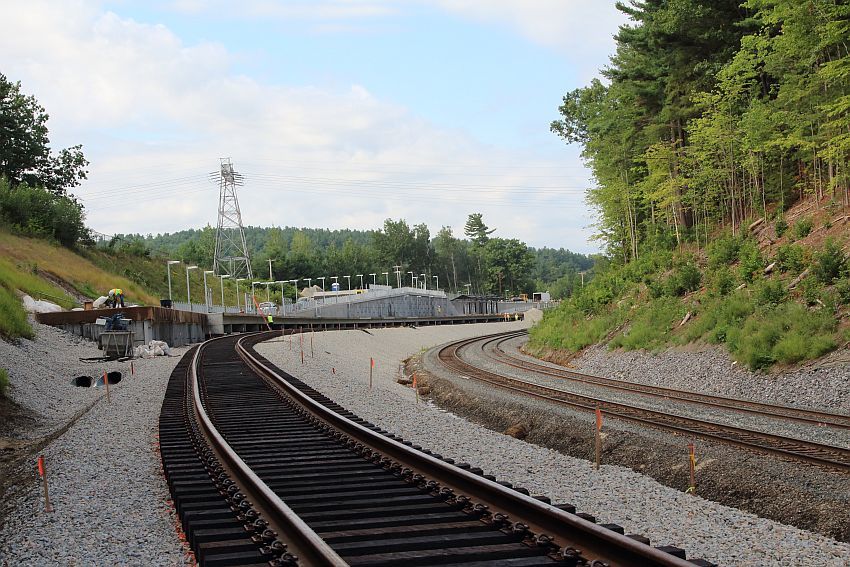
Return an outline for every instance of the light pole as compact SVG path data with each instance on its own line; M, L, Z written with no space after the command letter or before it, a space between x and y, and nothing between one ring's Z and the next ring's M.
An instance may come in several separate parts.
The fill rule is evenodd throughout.
M226 279L230 278L232 276L223 274L221 275L220 276L221 280L220 285L221 283L221 302L223 311L221 312L225 313L226 311L225 306L224 295L223 280Z
M382 275L385 275L386 280L386 284L388 288L389 286L389 280L388 278L389 272L383 272Z
M411 271L406 272L411 275L411 286L414 287L414 278L415 280L414 273Z
M204 280L204 287L205 303L208 313L210 309L210 300L208 295L207 280L207 274L211 274L215 272L212 270L206 270L203 272Z
M332 283L337 283L339 277L338 276L334 276L330 278L333 280Z
M285 315L285 311L284 290L284 285L290 281L291 280L279 280L274 282L275 283L280 284L281 288L281 312L284 316Z
M253 282L252 280L251 289L252 302L255 310L256 308L256 301L254 287L256 285L260 285L263 283L261 282Z
M170 265L181 263L177 260L169 260L166 262L167 266L168 288L169 293L168 297L171 302L172 299L172 287L170 271Z
M467 291L466 294L468 297L470 294L471 283L468 283L463 285L465 286Z
M347 279L347 286L349 292L351 290L350 283L351 276L349 275L342 276Z
M268 261L269 263L270 276L269 279L272 280L273 280L272 266L272 260L270 257Z
M236 285L236 305L240 312L243 310L243 306L240 299L239 292L239 281L243 281L247 278L237 278L235 279Z
M376 273L370 273L369 275L373 277L373 286L376 285Z
M315 279L321 280L322 284L322 292L326 291L324 286L326 277L318 277Z
M393 266L394 270L393 274L394 273L395 273L397 277L397 287L401 288L401 269L400 271L401 265L399 265Z
M363 275L361 274L356 274L355 278L356 277L359 277L360 279L360 288L362 291L363 287Z
M418 282L418 278L417 276L413 276L412 280L412 287L416 289L418 289L419 285Z
M435 290L438 291L439 291L439 282L438 275L434 275L432 276L435 280Z
M295 280L291 280L295 286L293 304L293 315L295 311L295 307L298 301L298 293L297 284L299 280L300 279L293 279ZM308 286L309 284L309 278L304 278L302 279L308 280Z
M312 286L311 284L312 278L302 278L305 279L308 283L308 288L311 288ZM311 291L312 293L312 288Z
M423 289L427 290L427 279L425 274L423 273L424 274L420 274L423 287Z
M192 308L190 293L189 276L189 271L194 269L198 269L199 266L193 265L191 266L187 266L186 270L187 292L187 302L189 305L190 311L194 310Z
M275 282L270 281L268 282L263 282L263 285L265 285L267 289L267 302L270 302L270 286Z

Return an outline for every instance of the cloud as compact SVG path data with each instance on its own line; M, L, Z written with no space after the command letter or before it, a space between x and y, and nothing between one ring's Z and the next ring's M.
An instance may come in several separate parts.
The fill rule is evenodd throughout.
M388 217L428 223L434 234L442 225L451 225L459 235L469 212L484 212L486 222L505 237L515 237L537 245L561 243L574 249L588 250L581 219L583 175L574 162L555 163L483 145L460 130L438 128L401 105L375 97L364 84L328 88L306 85L269 84L235 71L235 55L218 42L203 41L188 44L166 26L145 24L102 9L99 3L80 0L57 7L54 2L33 0L10 7L0 23L0 67L9 78L22 81L24 92L33 93L50 113L51 138L56 147L82 143L91 163L89 179L77 192L87 206L89 225L102 232L156 233L216 223L217 187L207 175L218 168L218 157L231 157L246 181L239 194L245 224L372 229ZM341 8L357 2L329 2ZM565 170L580 179L564 179Z

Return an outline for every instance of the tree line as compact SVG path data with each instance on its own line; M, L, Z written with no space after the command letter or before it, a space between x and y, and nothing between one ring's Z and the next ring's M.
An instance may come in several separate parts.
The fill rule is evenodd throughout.
M429 290L436 286L453 292L511 296L538 291L550 291L554 297L568 297L581 280L581 272L589 270L594 261L591 257L563 249L535 249L518 240L495 237L480 213L470 214L464 229L464 238L456 236L450 227L443 227L432 237L429 228L423 223L411 225L404 220L387 219L380 230L336 230L283 227L245 227L246 241L252 256L252 268L256 278L278 280L311 278L316 285L320 282L315 278L338 276L345 286L344 275L350 275L352 287L361 285L357 274L363 274L363 285L373 282L397 285L396 269L400 270L402 285L410 285L413 276L420 285L424 273ZM212 265L216 229L208 225L202 229L193 229L170 234L150 235L121 235L117 244L122 250L145 254L153 251L177 259L206 266Z
M600 212L597 236L606 243L609 253L627 262L639 257L645 248L670 247L689 240L702 248L718 224L736 232L747 220L773 215L781 222L783 212L797 199L812 196L820 207L850 208L850 3L830 0L636 0L616 6L632 20L615 35L617 51L602 73L604 79L567 93L550 129L569 143L580 143L597 185L588 194L588 202Z

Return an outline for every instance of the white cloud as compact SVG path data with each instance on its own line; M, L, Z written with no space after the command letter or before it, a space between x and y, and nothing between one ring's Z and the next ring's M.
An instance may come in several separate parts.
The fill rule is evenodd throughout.
M501 236L519 238L536 245L560 245L588 251L580 191L568 189L556 194L553 188L584 185L585 180L561 180L555 176L583 174L573 169L561 170L556 164L483 146L461 131L436 128L406 108L375 97L364 84L331 89L305 85L266 84L233 71L234 55L218 42L188 44L165 26L144 24L101 9L97 1L64 3L33 0L6 8L0 24L0 68L10 79L22 81L24 92L33 93L49 111L52 140L57 147L81 142L91 163L89 181L77 192L86 202L91 226L100 231L154 233L216 223L217 189L205 176L217 168L219 156L230 156L247 180L239 195L245 224L272 224L340 228L377 228L388 217L428 223L434 233L443 225L452 225L459 234L468 213L480 211ZM328 2L341 9L362 3ZM183 9L200 9L184 2Z

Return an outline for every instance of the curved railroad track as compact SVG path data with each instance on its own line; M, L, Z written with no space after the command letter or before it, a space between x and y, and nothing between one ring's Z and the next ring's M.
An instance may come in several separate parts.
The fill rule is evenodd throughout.
M459 464L411 444L368 423L271 364L252 348L256 343L279 335L279 331L211 340L186 355L171 376L160 420L160 445L164 471L188 542L203 565L530 565L712 565L702 560L684 561L684 551L674 547L653 548L641 536L625 536L618 525L598 525L568 505L551 506L545 498L532 498L526 490L499 482L468 464Z
M442 364L456 373L518 393L544 399L579 410L594 411L597 407L612 417L689 436L707 438L749 449L770 453L850 472L850 450L832 446L694 418L687 417L579 394L496 373L478 367L462 358L461 351L478 343L482 349L491 344L497 344L496 352L502 342L523 335L523 331L497 334L455 342L440 349L438 357ZM558 369L511 357L503 350L494 357L501 363L528 371L640 394L679 400L731 410L842 428L850 427L850 418L843 415L722 397L631 383Z

